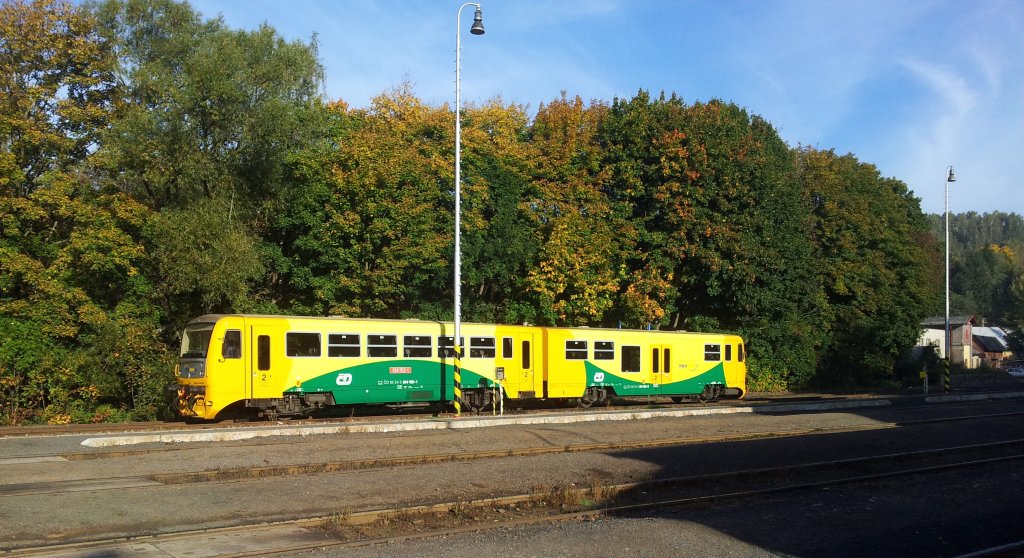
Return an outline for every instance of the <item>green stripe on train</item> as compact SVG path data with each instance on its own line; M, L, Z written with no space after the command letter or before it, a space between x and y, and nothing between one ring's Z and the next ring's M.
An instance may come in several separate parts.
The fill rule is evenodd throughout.
M336 404L372 404L453 400L453 366L433 361L404 359L375 362L338 369L302 382L299 386L287 389L285 393L314 393L333 392ZM462 380L463 388L479 386L482 379L489 387L492 382L476 373L462 368Z
M651 395L655 394L672 395L693 395L701 393L707 384L726 384L724 366L721 362L707 371L696 376L675 382L664 383L659 385L639 382L624 377L627 373L618 374L607 372L589 361L585 363L588 386L612 387L617 395L622 396Z

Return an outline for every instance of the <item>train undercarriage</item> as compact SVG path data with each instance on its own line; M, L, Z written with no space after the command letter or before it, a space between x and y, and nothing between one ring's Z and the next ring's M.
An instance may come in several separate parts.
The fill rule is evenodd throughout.
M246 399L233 404L218 414L218 418L240 418L270 420L305 417L346 407L337 405L334 394L330 392L316 393L287 394L279 398ZM504 396L499 389L481 387L464 390L460 407L464 412L479 413L495 410L504 406L517 407L528 401L540 404L549 400L526 397L514 400ZM701 402L713 402L723 397L736 398L743 394L740 390L726 387L720 384L707 384L701 393L689 396L669 396L674 403L681 403L685 400L695 400ZM617 395L613 387L591 386L576 400L577 407L586 409L596 406L608 406ZM178 401L178 414L186 418L200 418L198 413L182 414L179 409L202 406L204 389L186 390L179 389L176 394ZM419 407L434 406L442 413L444 402L426 402L414 404ZM188 398L192 403L183 407L181 403L183 397ZM569 399L560 401L573 401Z

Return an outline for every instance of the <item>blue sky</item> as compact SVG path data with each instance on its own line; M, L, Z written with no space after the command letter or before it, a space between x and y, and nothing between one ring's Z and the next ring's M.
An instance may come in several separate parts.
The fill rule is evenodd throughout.
M631 97L639 90L675 92L686 101L729 100L772 122L789 145L807 145L851 154L878 167L883 175L903 180L920 200L924 212L942 213L946 165L954 165L958 181L949 188L951 212L1024 212L1024 1L1018 0L798 0L727 0L642 2L629 0L482 0L486 35L470 36L473 8L465 8L462 19L462 100L478 104L495 97L533 110L566 92L589 101ZM222 15L229 27L251 29L266 21L286 38L308 40L315 32L326 71L325 95L357 107L368 106L372 98L408 80L419 97L433 105L453 104L456 14L462 2L414 0L197 0L190 3L207 17Z

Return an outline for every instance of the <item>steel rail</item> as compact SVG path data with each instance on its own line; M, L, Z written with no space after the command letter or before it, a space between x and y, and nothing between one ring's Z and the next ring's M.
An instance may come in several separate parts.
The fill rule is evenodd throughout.
M301 551L316 548L347 548L488 531L497 528L621 516L653 509L712 504L722 502L804 490L868 482L905 476L932 474L963 468L1020 460L1024 460L1024 454L1018 451L1009 455L966 459L944 464L894 469L870 474L855 474L828 479L686 497L654 498L639 502L607 505L601 508L561 513L544 513L497 522L482 522L469 525L352 541L325 541L322 537L310 542L290 543L281 547L253 549L221 556L235 558ZM980 451L1007 449L1024 444L1024 439L1003 442L952 447L835 461L800 464L725 473L625 483L603 487L607 494L653 494L651 489L692 484L713 485L731 477L755 483L788 476L796 472L803 474L875 464L884 465L912 458L923 459L958 452L976 453ZM119 544L157 543L245 533L251 537L256 529L267 531L286 525L312 530L339 519L336 513L332 515L166 534L149 534L67 544L9 549L1 555L15 558L106 548ZM455 509L471 510L515 506L537 500L536 493L350 513L342 519L349 526L367 525L391 517L410 517L427 514L446 514ZM575 488L576 495L581 497L594 488ZM1009 548L1000 547L992 554L977 554L981 556L998 555Z

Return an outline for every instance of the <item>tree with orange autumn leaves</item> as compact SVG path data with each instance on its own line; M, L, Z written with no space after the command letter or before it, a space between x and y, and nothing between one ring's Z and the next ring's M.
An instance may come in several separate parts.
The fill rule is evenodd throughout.
M766 384L795 384L809 381L815 371L817 353L823 334L819 326L826 310L814 275L808 236L810 230L800 186L796 179L789 150L768 123L734 105L716 101L688 105L676 96L652 99L643 91L632 99L615 101L605 128L608 166L611 177L604 190L617 202L636 233L627 268L643 277L658 278L648 297L667 312L661 324L673 328L739 331L747 338L751 348L765 360L753 368Z

